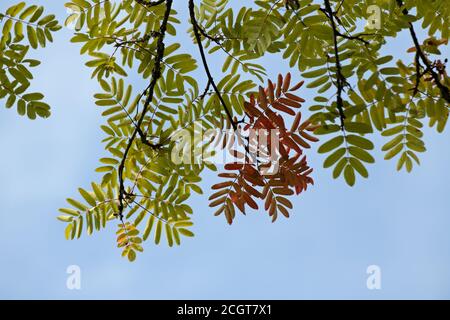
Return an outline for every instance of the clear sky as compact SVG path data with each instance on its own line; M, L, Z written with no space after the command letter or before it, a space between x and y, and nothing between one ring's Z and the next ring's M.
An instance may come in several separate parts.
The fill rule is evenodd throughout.
M79 57L79 47L69 43L72 31L65 28L56 36L55 44L32 55L44 62L35 72L34 88L45 93L53 109L51 119L32 121L21 118L12 110L0 109L0 283L0 298L125 299L218 299L222 298L257 299L285 299L318 298L333 299L450 298L450 217L448 188L450 155L447 130L442 135L431 131L426 133L427 151L421 158L423 163L410 174L396 172L395 163L383 161L381 152L376 151L377 163L370 167L370 178L350 188L341 180L333 181L330 170L321 169L323 158L312 151L308 153L310 163L316 168L314 176L317 185L295 200L291 219L280 219L273 225L265 213L257 212L238 217L233 226L228 226L222 217L216 218L208 207L207 196L195 196L189 201L195 212L194 218L196 238L185 240L181 247L156 246L149 241L135 263L129 263L115 246L114 225L108 230L71 242L64 240L64 224L56 220L57 209L65 205L65 197L76 196L76 189L99 179L94 171L101 156L106 154L100 141L103 136L99 126L103 121L92 97L97 89L96 80L90 80L90 70L83 65L85 57ZM368 290L366 286L368 265L379 265L382 273L382 290ZM81 290L68 290L66 286L68 265L78 265L81 269ZM270 76L289 71L286 63L273 56L263 59ZM64 19L63 1L35 0ZM406 39L397 39L392 49L402 55L411 44ZM212 174L205 176L204 190L209 192L208 185L215 179ZM196 48L180 37L188 52L194 54ZM12 4L15 0L1 0L0 11ZM220 61L215 59L213 72L219 77ZM305 90L302 96L312 99L313 93ZM377 137L376 142L378 151L384 140ZM182 1L176 1L176 7L181 9ZM299 71L291 70L297 79ZM178 33L185 33L182 26Z

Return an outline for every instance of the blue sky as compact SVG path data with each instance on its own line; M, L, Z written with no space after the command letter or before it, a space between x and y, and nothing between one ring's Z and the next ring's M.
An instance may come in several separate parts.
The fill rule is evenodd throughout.
M97 83L90 79L90 70L84 65L77 46L69 43L72 31L64 28L55 38L55 44L32 55L42 60L43 64L35 72L34 88L45 93L53 112L51 119L32 121L21 118L12 110L0 109L0 243L0 298L125 299L316 299L450 298L450 213L448 207L448 189L450 154L448 146L448 130L441 134L429 131L426 136L428 150L422 157L422 166L416 168L412 174L396 173L394 162L383 161L381 152L376 151L377 163L370 167L370 179L360 182L353 188L332 179L330 171L321 169L323 158L313 151L308 153L310 163L317 169L314 174L316 185L300 197L296 198L291 218L272 224L265 213L259 212L239 217L230 228L222 218L215 218L207 205L207 196L196 196L189 201L195 212L194 218L196 238L185 240L181 247L171 248L146 243L144 251L133 264L120 257L120 252L115 246L114 226L107 231L72 242L63 240L63 223L56 220L58 208L65 205L65 198L76 194L76 189L99 179L94 170L103 154L100 110L94 105L92 96L97 90ZM366 286L366 268L370 265L379 265L382 273L382 290L368 290ZM81 290L67 290L66 285L66 267L77 264L81 269ZM273 56L263 59L270 76L289 71L286 63ZM63 1L34 0L64 18ZM402 38L396 40L395 49L400 56L410 46L410 42ZM212 174L205 176L204 191L214 179ZM16 1L1 0L0 11ZM219 76L220 61L215 59L213 71ZM191 54L195 54L195 48L181 37ZM377 137L375 141L379 150L383 140ZM305 91L305 98L312 98L314 93Z

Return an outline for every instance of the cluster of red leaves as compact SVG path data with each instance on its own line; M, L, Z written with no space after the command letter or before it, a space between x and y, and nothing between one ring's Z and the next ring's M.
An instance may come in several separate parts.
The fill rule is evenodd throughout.
M226 164L223 168L228 172L220 173L219 177L227 179L227 181L216 184L211 188L216 191L210 198L210 207L219 207L215 215L225 214L227 220L230 225L235 217L235 206L245 215L247 206L255 210L259 209L257 201L264 201L264 208L275 222L279 213L289 218L289 210L293 207L291 201L287 197L307 190L308 185L315 183L310 176L313 170L309 167L303 150L310 147L309 143L319 141L308 133L317 129L308 121L301 122L302 118L301 112L297 111L305 100L293 93L303 86L303 81L291 87L291 73L285 76L279 75L276 85L270 80L266 89L260 87L257 97L251 96L249 102L245 102L246 118L249 119L239 131L233 141L246 141L245 154L234 150L230 150L234 155L238 155L245 161ZM285 116L295 117L289 129L286 125ZM261 134L265 136L264 141L268 141L262 149L260 143ZM241 132L257 132L242 139ZM263 164L263 159L271 159Z

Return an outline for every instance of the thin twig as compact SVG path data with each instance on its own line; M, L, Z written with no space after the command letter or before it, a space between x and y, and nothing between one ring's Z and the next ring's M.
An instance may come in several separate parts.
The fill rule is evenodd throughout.
M164 0L151 1L149 0L135 0L137 3L146 7L151 7L159 5L164 3L166 1Z
M336 63L336 74L337 78L336 81L337 93L337 97L336 101L340 119L341 125L341 129L344 130L345 126L344 122L346 118L344 111L344 105L342 97L342 92L343 92L346 81L342 73L342 67L339 54L338 43L337 39L339 35L335 21L332 8L329 0L324 0L325 6L324 12L330 21L333 32L334 51Z

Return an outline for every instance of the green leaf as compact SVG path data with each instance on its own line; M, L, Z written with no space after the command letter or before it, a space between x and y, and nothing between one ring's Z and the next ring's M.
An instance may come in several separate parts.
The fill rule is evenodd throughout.
M321 153L326 153L338 147L343 144L344 140L344 137L342 136L338 136L333 138L319 147L318 152Z
M345 148L340 148L334 152L329 156L327 158L324 162L324 168L328 168L331 167L340 159L345 155L347 149Z
M369 175L367 170L363 164L362 162L355 158L350 158L349 161L351 165L362 177L367 178L368 178Z
M160 220L159 219L156 226L155 237L155 244L159 244L160 242L162 230L162 221Z
M355 175L353 167L351 165L347 165L345 168L344 172L344 176L346 183L350 186L354 186L355 182Z
M96 206L96 201L95 199L90 193L85 190L81 188L78 188L79 192L82 196L87 202L88 204L92 206Z
M348 135L347 138L348 143L349 143L355 146L368 150L373 150L374 148L374 147L373 143L369 140L363 137L354 135Z
M368 152L363 149L356 147L349 147L348 149L350 153L351 154L358 159L368 163L374 163L375 161L375 160Z
M187 237L192 237L194 236L194 232L193 234L190 230L184 228L180 228L179 227L178 232L181 234Z
M135 261L136 257L136 252L133 250L129 250L127 256L128 260L131 262Z
M371 127L365 123L351 122L349 123L345 123L345 128L348 132L352 132L356 133L363 134L371 133L372 131Z

